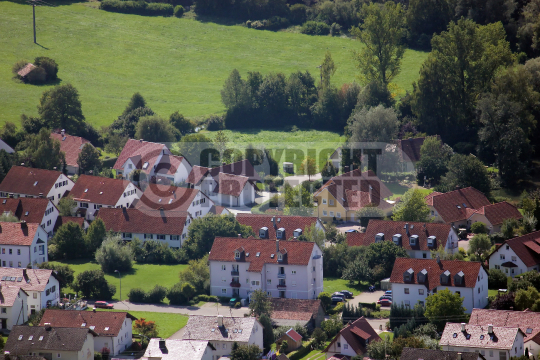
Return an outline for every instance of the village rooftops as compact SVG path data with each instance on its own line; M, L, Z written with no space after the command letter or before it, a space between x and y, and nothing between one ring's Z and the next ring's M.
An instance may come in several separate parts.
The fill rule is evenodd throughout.
M57 219L54 229L56 232L58 228L64 224L71 222L78 224L82 229L84 229L85 223L85 219L84 217L66 216L58 216Z
M60 171L40 169L36 168L30 168L22 166L12 166L8 173L0 185L0 192L8 193L23 194L35 196L46 196L55 185L56 182L62 174Z
M188 321L181 339L188 340L226 341L233 342L248 342L250 338L251 334L255 327L262 327L254 317L228 317L220 315L216 316L190 315Z
M13 222L0 222L0 245L11 245L30 246L33 242L36 233L40 227L40 225L36 223L29 223L23 222L19 223Z
M117 170L122 170L125 163L131 157L137 168L141 169L146 162L154 161L148 164L148 168L153 168L155 160L157 160L157 156L161 153L166 146L160 143L156 143L133 139L129 139L124 146L113 168Z
M101 218L104 222L107 230L122 233L160 234L169 235L178 235L182 234L187 218L191 216L185 211L170 211L123 208L101 208L97 214L97 218Z
M478 358L485 359L484 356L479 353L475 352L469 352L447 351L431 349L409 348L404 348L399 360L478 360Z
M4 281L0 290L0 306L5 307L9 307L13 306L16 300L19 296L20 292L24 292L27 296L29 294L18 285L8 285Z
M317 217L278 215L266 215L258 214L238 213L236 217L237 221L241 224L251 227L255 233L261 238L272 239L276 239L277 235L278 229L285 229L285 239L297 237L306 231L311 225L316 225L318 221ZM295 233L298 229L302 230L299 234ZM266 231L260 231L266 227ZM324 227L321 222L321 227L324 228Z
M468 219L472 215L473 211L472 210L480 209L481 207L490 205L490 202L484 194L478 190L472 187L469 187L445 193L441 193L435 192L430 194L425 197L425 201L429 206L433 206L443 221L449 223Z
M51 138L60 142L60 150L65 153L66 164L70 166L78 167L78 157L82 149L85 144L90 143L90 141L81 137L69 135L61 132L60 133L54 132L50 134Z
M328 352L329 348L336 342L339 341L340 335L344 338L351 348L358 354L365 354L367 351L367 346L374 341L380 341L381 339L364 317L362 317L346 325L334 338L324 351L324 352Z
M128 318L132 320L138 319L127 312L98 312L68 310L46 309L40 322L40 326L50 325L54 328L86 328L91 330L99 336L118 336L123 326L124 321Z
M486 326L489 324L499 327L504 327L519 328L524 335L524 342L533 341L540 345L540 313L529 311L496 310L490 309L481 309L475 308L472 311L469 321L469 325L475 325Z
M113 179L105 177L86 175L81 175L77 180L70 193L75 201L92 203L112 206L116 205L118 201L123 195L126 188L130 183L128 180L117 179Z
M26 291L36 291L41 292L45 290L51 276L57 277L56 273L48 269L36 269L16 268L0 267L0 283L3 289L5 287L19 287Z
M513 205L505 201L494 204L487 205L475 210L473 210L469 218L475 213L477 214L484 215L489 222L493 225L501 225L504 220L512 218L520 220L522 216L518 209Z
M484 325L475 325L455 323L447 323L445 327L439 343L443 346L489 349L512 350L517 334L522 331L517 327L500 327Z
M209 345L208 341L204 340L177 340L169 339L165 340L156 338L151 338L143 357L155 359L159 358L162 360L178 360L182 359L189 360L198 360L202 359Z
M371 243L370 242L365 240L365 233L357 232L347 232L346 235L347 245L350 246L367 246Z
M20 220L24 220L28 223L41 223L49 204L50 200L46 198L26 198L23 197L19 198L8 198L0 199L0 214L4 214L10 212Z
M440 286L451 286L469 288L474 288L477 282L477 278L480 272L481 266L480 262L449 260L426 259L404 258L396 258L390 279L390 283L414 284L423 285L430 291Z
M132 206L137 209L149 209L160 210L158 209L181 211L187 211L189 207L199 192L199 190L167 185L149 184L140 199L135 201Z
M37 350L74 351L81 351L86 340L89 332L96 337L96 333L86 328L72 328L62 327L53 328L50 326L14 326L3 349L10 354L27 354Z

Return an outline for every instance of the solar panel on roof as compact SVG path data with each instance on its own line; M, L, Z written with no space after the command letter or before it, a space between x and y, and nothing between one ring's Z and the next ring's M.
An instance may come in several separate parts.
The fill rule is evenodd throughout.
M11 277L10 281L16 281L16 277Z
M3 276L1 280L4 281L5 281L7 277L5 276Z
M17 282L21 282L23 278L22 277L18 277L17 280Z

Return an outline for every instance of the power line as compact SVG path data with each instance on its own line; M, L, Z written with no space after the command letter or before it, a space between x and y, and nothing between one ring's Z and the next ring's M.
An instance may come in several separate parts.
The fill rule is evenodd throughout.
M42 0L27 0L27 4L28 3L32 5L33 13L33 31L34 43L37 44L36 33L36 24L35 7L38 6L49 6L54 7L54 5L48 3Z

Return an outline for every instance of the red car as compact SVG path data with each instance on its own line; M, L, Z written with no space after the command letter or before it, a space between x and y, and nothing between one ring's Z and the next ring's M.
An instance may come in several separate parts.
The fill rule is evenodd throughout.
M110 304L104 301L97 301L94 303L94 307L96 308L113 309L114 307L114 305L112 304Z
M382 306L386 306L390 307L392 305L392 301L388 299L381 299L376 302Z

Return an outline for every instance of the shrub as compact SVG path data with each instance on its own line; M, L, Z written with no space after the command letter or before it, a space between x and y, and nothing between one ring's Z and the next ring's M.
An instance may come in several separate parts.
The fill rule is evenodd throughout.
M171 305L180 305L186 303L187 299L182 292L181 283L177 283L170 289L168 291L166 296L169 301Z
M146 296L145 302L150 303L161 303L165 298L167 294L167 290L164 286L156 285L153 289L148 292Z
M486 234L488 233L488 229L486 225L484 223L480 222L476 222L471 225L471 232L475 234Z
M491 269L489 270L488 281L488 289L506 289L507 287L507 277L501 270L497 269Z
M290 13L289 18L292 24L303 24L307 19L307 14L308 8L306 5L302 4L296 4L290 7Z
M313 35L328 35L330 32L330 26L325 23L321 22L312 21L308 21L303 24L301 28L301 32L304 34Z
M273 30L278 30L283 28L287 28L290 24L289 19L277 16L276 16L269 18L266 25L266 29Z
M210 295L212 296L208 296L208 301L211 302L216 302L216 303L220 301L218 300L220 300L218 296Z
M340 35L341 31L341 26L339 24L335 23L333 23L330 28L330 35L332 36L336 36Z
M36 57L34 61L34 65L40 67L44 69L46 73L46 81L52 81L57 79L58 68L58 64L52 59L47 57Z
M206 125L206 129L210 131L217 131L225 129L224 117L222 116L212 115L205 121Z
M343 302L339 302L334 308L326 310L328 315L333 315L342 313L344 307Z
M47 74L45 70L41 67L35 67L27 74L26 79L30 84L41 84L45 82L47 77Z
M174 9L174 16L179 18L183 16L184 12L184 10L183 6L179 5L177 5Z
M107 0L103 0L100 4L100 9L108 11L129 14L133 14L153 16L172 16L174 12L173 5L169 4L157 3L149 3L142 1L133 1Z
M278 187L283 186L284 182L284 178L280 176L276 176L273 180L275 186Z
M145 291L139 288L133 288L129 291L128 296L128 298L131 303L141 303L145 302L146 295Z
M240 302L236 302L234 306L235 309L237 309L241 308L241 303Z
M207 301L209 301L209 297L208 295L202 294L203 295L199 295L194 298L194 300L201 301L209 302Z
M96 261L100 264L103 271L111 273L115 270L124 271L128 271L132 269L132 253L130 247L127 245L123 245L120 243L121 239L119 235L114 236L108 236L103 242L101 246L97 249L95 257Z

